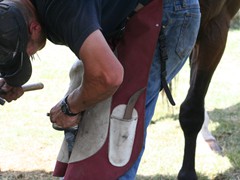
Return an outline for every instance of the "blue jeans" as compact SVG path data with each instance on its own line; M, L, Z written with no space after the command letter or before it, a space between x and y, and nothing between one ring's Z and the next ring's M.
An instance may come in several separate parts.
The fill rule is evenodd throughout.
M163 7L163 12L162 27L165 31L167 51L168 51L168 59L166 63L167 76L166 77L167 81L170 82L180 70L188 58L195 43L199 28L200 22L200 9L199 5L198 0L164 0ZM149 77L147 89L146 105L145 120L145 130L144 135L146 140L146 130L153 116L156 104L158 98L159 92L162 88L161 85L160 72L161 68L160 59L159 43L158 42L154 55ZM136 175L139 164L145 148L145 141L142 150L138 158L131 168L122 176L118 180L134 180Z

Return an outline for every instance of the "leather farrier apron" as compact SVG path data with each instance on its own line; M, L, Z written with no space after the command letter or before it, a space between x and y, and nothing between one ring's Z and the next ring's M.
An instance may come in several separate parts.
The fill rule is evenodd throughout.
M115 94L111 98L99 103L90 109L86 110L81 120L73 149L70 157L69 157L66 140L64 140L58 156L53 176L64 177L64 180L115 180L126 172L134 163L138 157L143 145L144 137L145 104L146 96L146 89L151 65L161 27L162 11L162 0L153 0L145 6L131 17L126 26L123 37L118 44L116 48L118 58L124 68L124 79L122 84Z

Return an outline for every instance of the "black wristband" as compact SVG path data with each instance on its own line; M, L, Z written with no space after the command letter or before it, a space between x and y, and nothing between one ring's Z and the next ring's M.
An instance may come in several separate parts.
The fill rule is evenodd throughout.
M79 114L80 113L72 113L70 110L69 106L67 102L68 95L62 100L61 105L61 109L63 113L69 116L75 116Z

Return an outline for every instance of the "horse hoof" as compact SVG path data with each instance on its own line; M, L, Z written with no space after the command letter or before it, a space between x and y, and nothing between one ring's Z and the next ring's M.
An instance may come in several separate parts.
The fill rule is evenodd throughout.
M179 180L197 180L198 178L195 171L186 171L180 170L180 171L177 178Z
M212 150L218 154L223 156L223 152L222 149L218 144L216 140L206 140L206 141L211 149Z

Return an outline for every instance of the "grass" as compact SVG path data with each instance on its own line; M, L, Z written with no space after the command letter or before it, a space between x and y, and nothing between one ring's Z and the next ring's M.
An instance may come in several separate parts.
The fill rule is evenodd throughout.
M48 43L46 48L40 52L33 62L33 75L29 83L42 81L45 86L43 90L25 93L23 97L18 100L0 107L0 179L12 180L13 179L34 179L46 180L53 179L51 175L62 140L63 136L62 132L53 130L46 114L50 109L54 105L61 99L67 90L68 78L68 71L75 59L74 55L66 48ZM239 69L240 65L239 57L240 37L240 31L231 31L224 56L215 73L206 98L206 105L211 121L210 128L225 152L223 157L212 152L201 136L198 137L196 157L196 169L200 180L236 180L240 179L240 88ZM165 99L160 96L154 117L152 123L149 127L146 148L138 173L137 180L171 180L176 179L177 174L181 166L183 151L183 135L178 120L178 115L179 107L187 92L189 77L189 69L187 63L177 77L178 81L174 93L174 98L177 104L176 107L172 107L167 104Z

